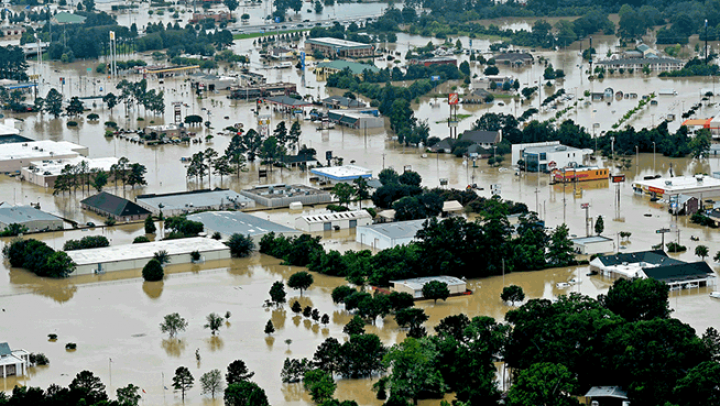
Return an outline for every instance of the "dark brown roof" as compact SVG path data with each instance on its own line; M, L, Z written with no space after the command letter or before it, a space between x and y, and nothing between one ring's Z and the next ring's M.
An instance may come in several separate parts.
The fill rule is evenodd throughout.
M81 203L87 206L114 216L121 217L140 215L147 215L151 212L131 201L115 195L104 192L97 194L98 195L91 196L81 201Z

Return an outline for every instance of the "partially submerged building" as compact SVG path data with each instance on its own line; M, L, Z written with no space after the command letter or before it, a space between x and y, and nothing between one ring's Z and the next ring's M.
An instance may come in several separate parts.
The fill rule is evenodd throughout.
M155 253L161 251L166 251L170 260L169 265L183 264L192 262L191 252L198 251L203 261L229 259L231 255L228 247L222 242L208 238L195 237L143 243L118 245L98 248L68 251L67 253L77 266L73 275L84 275L126 270L141 269L153 258Z
M430 282L436 281L446 283L450 292L450 295L459 295L467 293L467 286L466 281L452 276L444 276L436 276L416 278L389 281L392 291L411 294L416 299L424 299L422 291L423 286Z
M9 344L3 341L0 345L0 366L2 366L2 377L5 378L9 376L25 376L27 369L30 365L29 357L30 353L23 349L15 350L11 350Z
M219 233L223 239L227 239L234 234L240 234L251 237L257 244L266 233L274 232L277 236L282 235L287 237L296 236L301 234L301 232L292 228L246 213L235 211L214 211L198 213L187 216L187 220L198 221L203 223L205 230L208 234Z
M323 37L319 38L309 38L305 40L305 50L309 55L313 55L316 51L325 56L340 57L361 57L372 56L374 51L374 46L371 44L367 44L328 37Z
M363 130L366 129L380 128L384 127L384 119L380 114L378 109L372 108L364 108L360 109L346 109L328 110L328 118L331 122L351 128Z
M720 179L705 175L697 175L693 176L683 176L642 180L637 181L632 184L634 193L654 197L666 197L679 195L694 196L702 199L720 196Z
M342 165L344 166L339 166L316 168L311 169L311 172L319 177L331 182L351 182L358 178L371 178L372 174L369 169L355 165Z
M511 162L516 163L520 160L524 161L525 170L529 172L546 172L555 167L569 167L582 165L586 156L592 154L593 151L589 149L580 149L563 145L558 141L551 141L549 142L544 142L517 144L512 144Z
M60 218L30 206L14 206L4 203L0 208L0 232L11 224L17 224L26 227L31 232L49 230L62 230L64 227L64 221Z
M115 157L89 158L84 157L74 157L74 158L37 161L31 162L28 166L21 169L21 179L45 188L54 188L57 179L68 165L75 166L82 162L86 162L90 172L100 172L98 171L110 172L111 168L118 163L119 158ZM82 182L84 179L77 179Z
M91 211L105 217L124 222L143 220L152 214L150 211L127 199L105 192L100 192L81 201L81 207L85 210Z
M612 239L599 235L597 236L584 237L571 239L573 246L573 251L579 254L586 255L590 255L607 253L611 253L615 251L615 245Z
M301 203L303 206L329 203L333 201L332 195L327 191L309 186L302 185L272 184L260 185L240 191L240 194L252 200L259 205L270 208L289 207L294 203Z
M173 216L201 211L231 209L242 209L255 207L255 201L232 190L228 189L205 189L201 190L160 194L148 194L140 195L135 198L135 202L140 206L150 211L154 215L158 217L162 211L164 216Z
M356 241L363 245L367 245L376 250L382 250L392 248L401 245L406 245L416 240L416 235L418 231L422 229L426 219L414 220L395 222L387 222L358 227L356 231Z
M16 172L20 171L22 167L27 166L34 162L47 160L75 158L75 157L88 155L88 148L80 145L65 141L58 141L45 140L41 141L17 142L3 144L0 150L0 173Z
M365 210L359 210L340 212L331 212L319 214L311 214L298 217L295 221L295 228L305 232L313 232L328 231L346 229L353 229L362 226L366 226L372 224L372 216Z

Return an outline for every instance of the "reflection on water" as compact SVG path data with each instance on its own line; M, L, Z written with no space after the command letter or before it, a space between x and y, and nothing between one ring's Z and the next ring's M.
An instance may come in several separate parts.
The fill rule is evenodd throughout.
M206 340L207 344L207 348L211 351L219 351L223 349L224 345L224 343L221 337L217 335L213 336L212 336Z
M185 350L187 346L186 342L184 340L176 338L166 338L168 339L163 339L161 345L163 349L164 349L168 356L172 357L179 358Z
M162 294L164 283L165 282L161 281L151 282L145 281L142 286L143 290L147 296L151 299L159 299Z

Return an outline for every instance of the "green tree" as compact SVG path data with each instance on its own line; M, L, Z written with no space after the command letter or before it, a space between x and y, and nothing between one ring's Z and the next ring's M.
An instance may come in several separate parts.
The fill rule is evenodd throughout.
M177 313L172 313L164 316L164 321L160 324L160 328L162 333L168 333L171 338L175 337L177 333L181 331L185 331L188 325L187 321L183 318Z
M242 258L250 255L255 246L254 242L250 236L245 236L241 234L235 233L230 238L226 244L230 249L230 251L233 256Z
M78 97L71 97L70 102L66 108L67 115L70 117L75 117L83 113L84 111L84 106L82 102L80 101Z
M107 395L105 392L105 385L101 382L100 378L95 376L92 372L85 370L77 374L76 376L69 385L69 389L80 392L80 396L85 399L88 404L95 404L108 399Z
M144 224L144 229L146 234L154 234L157 230L154 222L152 216L149 216L145 219Z
M318 368L332 375L339 370L340 357L342 356L341 351L341 346L337 338L329 337L317 347L313 359L313 364L315 368Z
M488 66L485 68L483 73L487 76L491 76L499 74L499 69L495 66ZM494 83L496 82L492 82L490 83Z
M346 378L355 378L369 376L384 371L382 360L386 350L379 338L373 334L350 335L350 339L343 344L341 350L342 355L339 366L339 373Z
M277 306L286 303L286 293L284 287L284 283L280 281L275 281L271 287L270 292L271 301Z
M189 369L183 366L181 366L176 369L175 374L173 378L173 387L175 391L181 392L182 399L184 400L186 392L191 389L194 383L194 378L191 373Z
M109 179L108 173L102 170L100 170L94 174L93 178L91 182L91 186L95 188L97 192L101 192L103 188L108 182L108 177Z
M570 263L574 258L572 251L572 243L569 238L569 231L566 225L564 224L558 226L551 236L548 248L547 256L549 263L558 266L564 266Z
M383 366L392 371L389 378L390 390L393 396L412 399L415 405L422 393L427 393L441 395L448 389L439 368L441 361L440 354L434 342L426 338L415 339L410 337L401 343L394 345L383 358Z
M604 231L604 220L602 216L603 215L599 215L595 222L594 229L596 234L599 235Z
M361 209L362 207L362 201L370 198L369 187L365 178L359 177L353 181L354 193L357 203L358 201Z
M120 406L138 406L142 397L139 392L140 388L132 384L129 384L125 387L121 387L116 390L117 401Z
M528 369L519 371L516 381L508 393L508 399L513 406L535 406L539 405L554 406L573 406L579 404L578 399L571 395L576 392L578 385L577 379L571 371L562 364L544 363L532 364Z
M237 0L223 0L223 2L230 12L231 15L239 6L239 1Z
M104 95L102 99L105 104L106 102L106 104L108 108L112 113L112 110L118 103L117 95L116 97L112 92L110 92L105 95Z
M164 271L161 263L156 259L152 259L143 267L142 274L144 280L149 282L162 280L164 276Z
M434 300L435 305L438 299L445 301L448 297L450 293L447 283L440 281L431 281L423 285L422 290L423 297L426 299L430 299Z
M396 311L395 318L398 325L403 328L410 328L409 336L418 338L425 335L425 330L422 324L430 318L425 313L423 309L415 308L407 308Z
M331 295L333 303L337 304L344 303L345 299L352 294L358 292L350 286L344 285L340 285L333 289Z
M658 318L666 319L670 317L670 312L668 300L669 294L669 287L664 283L652 278L626 280L628 279L618 279L608 291L607 295L599 295L598 300L603 306L626 320L631 322L643 320L652 320Z
M66 277L76 269L76 265L66 252L59 251L58 252L54 252L49 255L44 266L46 276L57 278L61 278Z
M464 61L460 64L459 68L460 72L467 76L471 75L470 74L470 67L469 62L465 61Z
M270 406L265 391L256 384L252 382L244 381L231 384L226 387L224 394L224 400L225 406Z
M211 334L214 335L219 331L219 329L222 325L223 318L218 314L213 312L206 316L207 323L203 327L211 330Z
M288 280L287 284L291 289L300 290L301 296L302 296L304 290L308 289L312 285L314 281L313 277L310 273L303 271L292 274Z
M302 312L302 307L297 300L292 304L291 309L295 314Z
M254 372L250 372L246 365L244 361L240 360L236 360L228 365L227 370L226 379L227 385L229 385L245 381L249 381L255 374Z
M687 374L679 379L673 391L674 397L679 406L693 406L698 403L698 399L702 399L702 403L708 405L720 405L720 364L712 361L705 361L687 371Z
M55 119L62 113L62 109L63 97L55 88L51 88L46 96L45 101L45 111L50 114L52 114Z
M202 394L209 394L214 399L218 392L222 391L223 387L222 374L219 369L214 369L202 375L200 379L200 383L202 391Z
M268 320L264 329L264 333L268 335L272 335L275 331L274 324L273 326L272 320Z
M364 328L365 324L361 317L356 315L343 327L343 332L347 334L352 337L354 335L364 334L365 332Z
M309 391L312 399L315 403L320 404L328 400L332 399L337 386L332 377L328 372L320 369L314 369L304 373L303 384L306 390Z
M695 255L699 257L704 261L705 259L709 254L709 249L707 246L703 245L698 245L695 249Z
M352 185L347 183L341 183L336 183L331 192L338 198L340 205L344 205L347 207L352 200L353 194L354 196L355 191Z
M709 154L711 143L711 137L709 131L704 128L697 133L695 137L691 139L688 145L690 148L692 156L697 159L707 156Z
M153 254L153 259L157 261L160 265L162 265L170 263L170 258L168 252L165 250L161 250L156 252Z
M510 301L513 307L516 301L522 301L526 298L522 288L516 285L511 285L503 288L501 295L501 299L505 302Z

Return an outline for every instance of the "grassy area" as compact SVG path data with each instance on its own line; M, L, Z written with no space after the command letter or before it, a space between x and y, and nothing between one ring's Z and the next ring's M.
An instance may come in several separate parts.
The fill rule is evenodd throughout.
M497 94L493 93L494 98L497 99L512 99L521 97L519 95L507 94Z
M472 117L472 114L457 114L457 121L461 121L468 118ZM448 121L448 119L444 119L444 120L437 121L435 122L436 124L447 123Z
M310 31L310 28L306 29L286 30L280 31L276 31L261 33L234 34L233 37L234 40L253 38L264 36L270 36L284 34L290 34L300 32Z

